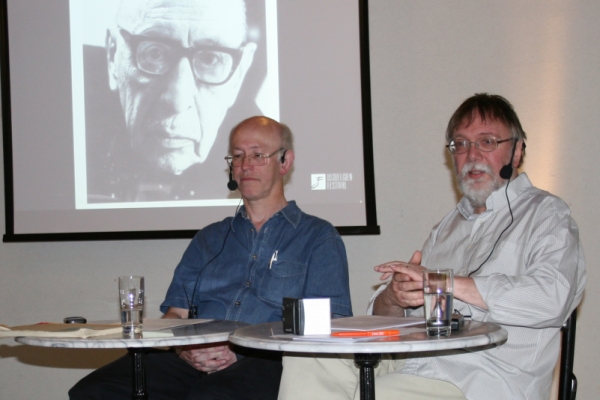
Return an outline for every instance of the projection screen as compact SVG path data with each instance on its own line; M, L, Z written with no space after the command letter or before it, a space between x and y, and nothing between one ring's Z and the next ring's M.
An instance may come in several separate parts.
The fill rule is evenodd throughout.
M242 202L239 191L228 191L228 134L237 123L252 115L264 115L287 124L293 132L296 161L285 185L286 199L295 200L304 211L331 221L342 234L378 234L375 206L368 49L367 1L329 0L57 0L43 2L32 0L2 0L2 98L6 215L5 241L87 240L190 237L203 226L234 214Z

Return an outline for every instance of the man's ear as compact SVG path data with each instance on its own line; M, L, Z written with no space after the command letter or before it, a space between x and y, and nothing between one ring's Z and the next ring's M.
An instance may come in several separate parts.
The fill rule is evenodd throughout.
M118 90L118 84L116 66L115 59L117 47L116 39L108 28L106 36L105 45L107 61L108 70L109 84L111 90L114 91Z
M285 175L289 172L292 167L295 156L293 150L286 150L285 152L283 161L280 164L280 175Z
M515 147L515 151L512 165L515 170L518 168L521 163L522 158L523 154L523 150L524 144L523 140L519 140L516 144Z

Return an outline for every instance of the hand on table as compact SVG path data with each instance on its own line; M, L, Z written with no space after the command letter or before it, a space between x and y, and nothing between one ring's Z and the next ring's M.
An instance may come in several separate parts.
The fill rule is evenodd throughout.
M222 370L230 366L236 361L236 355L230 349L227 343L220 345L211 344L209 345L202 345L184 346L177 350L179 357L196 369L205 372L210 373Z

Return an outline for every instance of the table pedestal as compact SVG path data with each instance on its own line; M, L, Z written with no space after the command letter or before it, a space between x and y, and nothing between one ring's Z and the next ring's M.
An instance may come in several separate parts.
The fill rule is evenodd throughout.
M144 348L129 348L128 350L131 355L133 359L133 391L132 400L146 400L148 397L146 390L145 371L144 364L146 349Z
M363 353L355 353L354 358L355 363L360 369L360 400L375 400L375 380L374 369L381 359L381 354Z

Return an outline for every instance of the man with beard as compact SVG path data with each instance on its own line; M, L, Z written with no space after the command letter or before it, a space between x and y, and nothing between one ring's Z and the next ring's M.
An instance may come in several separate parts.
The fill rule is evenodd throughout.
M377 399L407 398L412 399L548 399L553 371L559 354L561 326L580 302L586 282L585 264L577 227L566 204L559 198L532 186L526 174L516 172L523 161L526 137L515 111L507 100L497 95L477 94L464 102L453 115L448 125L446 139L463 199L432 231L421 252L415 252L409 262L393 261L374 267L383 280L392 279L376 291L369 307L369 313L392 316L423 315L423 269L454 269L454 309L474 320L499 324L508 331L508 342L488 350L430 354L425 358L393 359L382 361L375 371ZM350 359L285 357L279 399L358 399L358 370ZM299 391L299 387L312 389L310 393Z

